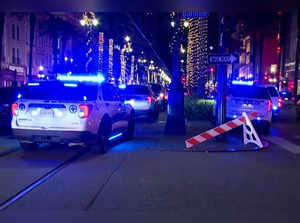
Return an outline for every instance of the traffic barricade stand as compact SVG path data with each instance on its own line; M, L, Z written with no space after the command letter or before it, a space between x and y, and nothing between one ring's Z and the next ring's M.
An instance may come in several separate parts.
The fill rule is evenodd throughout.
M252 124L251 120L256 118L258 114L257 112L254 112L247 114L244 111L241 116L231 121L225 123L221 125L209 130L204 132L185 141L186 145L186 149L190 149L192 147L223 134L242 125L243 125L243 140L244 144L247 144L252 143L256 145L260 148L264 148L265 147Z

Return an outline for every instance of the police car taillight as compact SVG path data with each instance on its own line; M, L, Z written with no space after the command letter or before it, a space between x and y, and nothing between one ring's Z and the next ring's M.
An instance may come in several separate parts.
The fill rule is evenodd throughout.
M79 117L82 118L87 118L89 116L90 112L90 107L87 105L79 105Z
M12 115L15 116L18 114L18 105L19 104L16 103L12 104L11 109Z
M147 96L147 100L150 105L152 102L152 97L151 96Z
M270 100L268 100L268 108L267 109L269 113L272 109L272 101Z

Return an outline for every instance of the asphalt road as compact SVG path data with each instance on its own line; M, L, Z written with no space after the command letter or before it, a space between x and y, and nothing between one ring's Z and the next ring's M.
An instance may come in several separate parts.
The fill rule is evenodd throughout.
M18 143L6 132L0 138L0 201L4 208L0 212L0 222L97 222L103 221L110 222L241 222L298 222L300 199L299 187L300 183L300 128L293 110L284 110L278 119L274 120L270 135L263 137L270 142L270 148L261 151L249 152L230 152L210 153L184 152L184 136L173 136L167 137L163 135L164 120L163 115L157 123L150 123L138 121L134 140L129 142L123 142L114 146L106 155L96 155L82 148L52 148L44 147L34 152L25 152L19 148ZM24 195L7 206L3 206L8 200L18 193ZM188 123L189 129L197 130L197 123ZM200 123L203 129L209 129L209 123ZM217 148L232 145L215 144ZM37 184L32 188L28 187L33 183ZM214 145L213 141L210 146Z

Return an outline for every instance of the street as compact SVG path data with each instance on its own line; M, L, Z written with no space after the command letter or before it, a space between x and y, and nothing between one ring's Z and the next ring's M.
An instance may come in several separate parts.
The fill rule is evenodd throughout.
M114 145L108 153L103 155L97 155L82 148L50 148L46 147L30 152L21 150L13 137L6 133L2 133L0 153L0 201L2 209L0 215L0 222L17 222L23 220L28 220L51 222L55 219L77 222L88 222L104 220L111 222L115 221L148 222L168 220L176 222L201 220L203 222L255 222L288 222L299 217L298 208L300 201L299 189L300 177L299 173L300 163L300 144L299 125L296 121L294 109L284 109L280 116L272 125L271 134L263 138L270 142L270 147L264 150L249 152L184 152L184 140L188 136L163 136L163 130L166 115L162 114L156 124L138 120L134 140ZM195 123L187 123L189 128L193 130L187 134L198 134L194 127ZM19 194L19 199L8 202L12 198ZM210 146L215 145L221 147L216 142L211 142ZM209 129L208 122L204 128ZM44 218L51 215L51 218Z

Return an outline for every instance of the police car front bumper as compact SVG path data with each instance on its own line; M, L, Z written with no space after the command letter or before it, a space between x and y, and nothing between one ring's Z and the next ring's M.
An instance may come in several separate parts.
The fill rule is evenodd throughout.
M60 143L64 144L73 143L85 143L96 138L97 137L89 132L77 131L68 131L46 130L41 130L19 129L13 129L13 133L18 140L22 142L26 142L45 143Z

